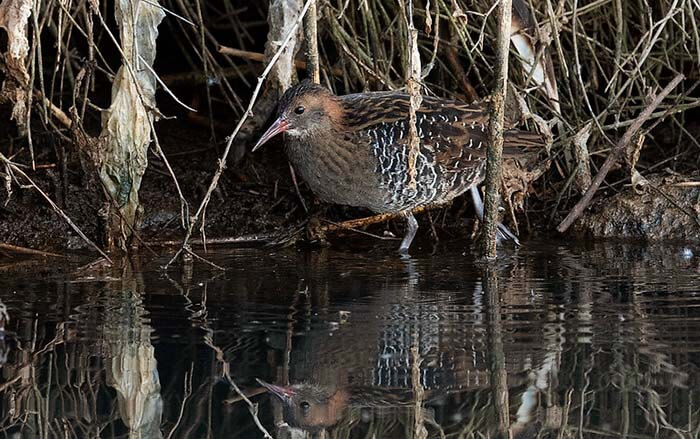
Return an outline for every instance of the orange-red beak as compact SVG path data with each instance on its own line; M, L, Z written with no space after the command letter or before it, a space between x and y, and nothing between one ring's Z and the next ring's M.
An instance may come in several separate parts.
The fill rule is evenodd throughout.
M289 128L289 123L287 119L283 117L279 117L268 129L261 137L252 150L254 152L261 146L274 136L285 131Z

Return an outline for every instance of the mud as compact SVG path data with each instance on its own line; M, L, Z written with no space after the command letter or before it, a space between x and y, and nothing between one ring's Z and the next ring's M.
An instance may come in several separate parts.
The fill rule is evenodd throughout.
M630 187L615 195L599 200L587 214L579 221L578 229L592 236L610 238L632 238L652 241L669 240L700 242L700 186L687 185L689 181L700 182L700 173L693 176L682 176L667 177L655 176L648 179L650 184L639 192Z

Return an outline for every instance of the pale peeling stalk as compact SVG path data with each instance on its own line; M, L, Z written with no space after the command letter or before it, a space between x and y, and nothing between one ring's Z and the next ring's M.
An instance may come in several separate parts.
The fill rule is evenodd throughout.
M0 26L7 31L7 49L4 55L5 78L0 89L0 101L7 100L13 103L11 118L15 120L21 132L26 129L27 111L30 111L27 107L30 75L29 75L26 64L29 52L28 31L28 22L32 9L32 0L3 0L0 4Z
M101 148L99 176L108 194L116 203L120 211L120 215L112 215L109 221L112 237L119 236L129 238L136 222L139 205L138 193L142 179L147 167L147 152L152 139L150 126L153 120L153 115L149 108L155 108L156 79L151 69L156 55L157 28L165 15L161 8L142 2L130 0L118 0L115 4L115 17L120 29L120 42L125 61L116 74L112 87L112 104L102 117ZM128 65L134 67L133 75L129 72ZM125 247L126 242L121 242L120 247Z
M268 20L269 30L267 38L268 43L265 51L266 59L270 59L279 49L282 42L287 34L295 27L300 11L304 5L303 0L273 0L269 7ZM294 61L294 57L298 43L298 39L296 34L279 56L278 60L270 72L270 79L277 89L280 94L290 87L296 77L296 69Z
M131 272L131 277L123 276L126 280L122 282L124 294L116 297L105 316L104 324L109 333L114 335L107 342L102 352L106 371L106 383L115 390L119 417L129 430L129 438L163 438L160 427L162 421L163 401L160 393L161 389L153 345L151 341L152 329L140 317L145 312L141 293Z

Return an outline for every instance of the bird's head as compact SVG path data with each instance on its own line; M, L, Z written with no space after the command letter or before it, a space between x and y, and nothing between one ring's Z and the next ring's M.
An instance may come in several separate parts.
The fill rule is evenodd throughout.
M288 89L281 98L278 107L277 118L254 146L253 152L277 134L284 133L295 138L308 138L322 134L326 130L331 130L336 119L340 116L342 111L340 105L330 91L324 87L306 80Z
M311 385L280 386L267 383L261 380L256 381L282 402L285 422L294 427L310 431L315 431L331 427L339 421L348 403L348 395L347 390L343 388L334 390Z

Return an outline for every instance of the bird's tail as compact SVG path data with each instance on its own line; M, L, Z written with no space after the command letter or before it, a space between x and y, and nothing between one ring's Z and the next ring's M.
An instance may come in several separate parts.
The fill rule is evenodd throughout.
M507 158L514 157L519 157L539 151L545 144L544 140L540 134L534 132L519 130L508 130L504 134L503 156Z

